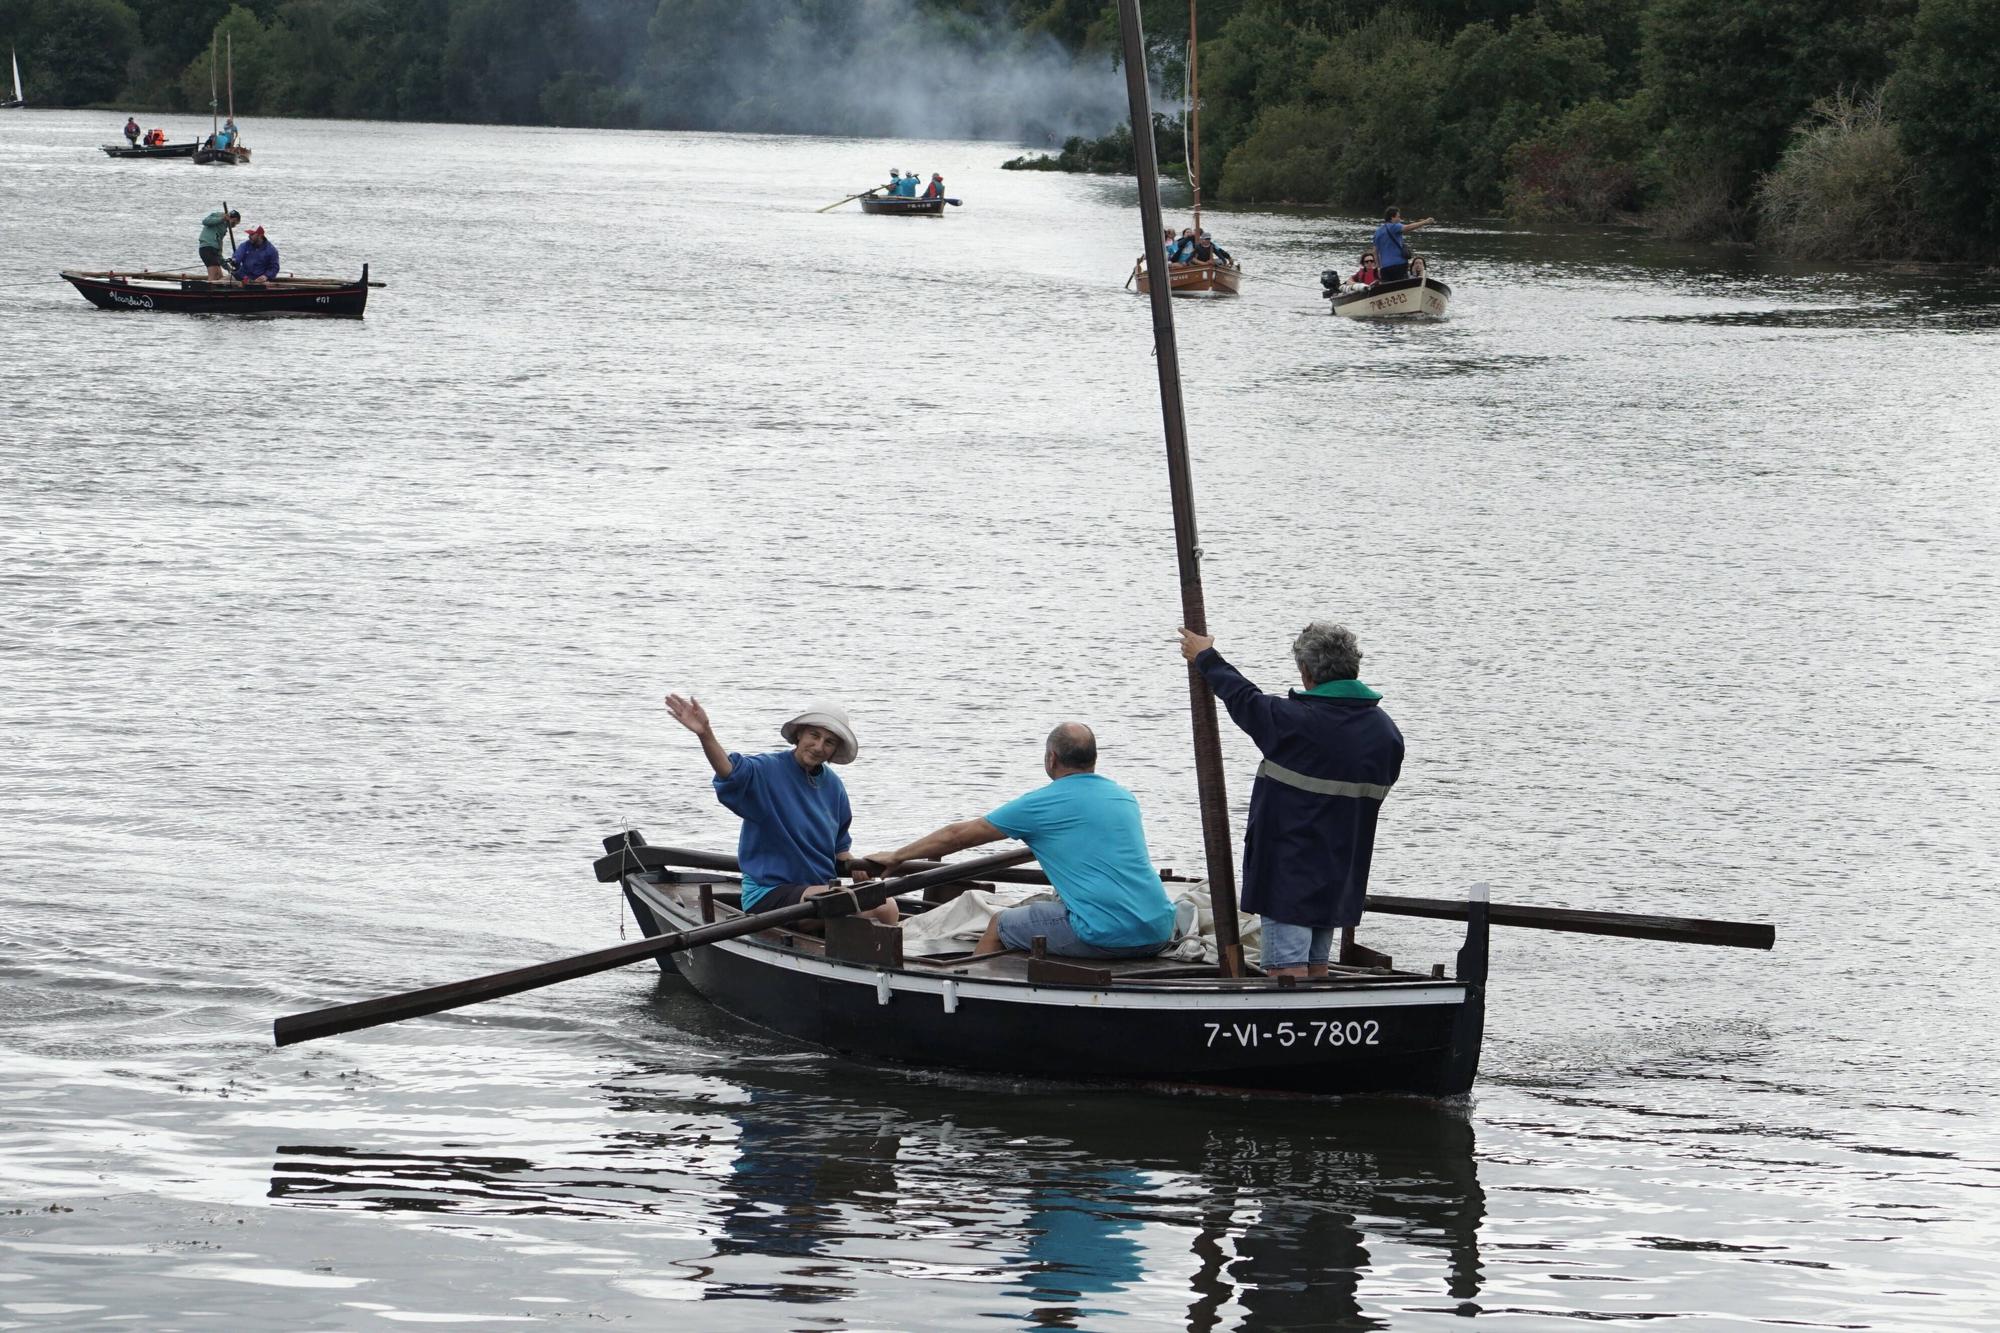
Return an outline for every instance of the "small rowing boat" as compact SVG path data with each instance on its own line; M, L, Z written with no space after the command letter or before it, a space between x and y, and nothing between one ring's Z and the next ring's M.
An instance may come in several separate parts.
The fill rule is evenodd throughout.
M61 271L61 276L99 309L234 315L300 315L362 319L371 285L366 264L357 280L323 278L283 277L264 283L215 282L174 273Z
M941 197L928 198L891 196L864 195L859 198L863 213L876 215L914 217L939 217L943 215L946 204L959 202Z
M153 146L139 145L101 145L102 151L108 156L115 159L166 159L195 157L200 146L198 142L191 141L183 144L166 144Z
M850 915L828 919L823 936L780 926L658 958L719 1008L756 1025L870 1061L1029 1077L1322 1094L1386 1093L1451 1096L1472 1088L1482 1044L1489 929L1483 888L1464 907L1467 931L1450 976L1442 964L1424 973L1394 969L1386 957L1350 947L1324 980L1229 975L1212 964L1184 964L1161 958L1113 960L1062 959L1015 951L978 957L967 951L913 957L904 950L905 929ZM609 837L595 868L599 880L619 883L642 931L650 938L744 919L736 876L675 866L732 864L730 857L651 846L635 830ZM906 919L939 909L939 901L898 899ZM1047 882L1037 870L996 871L994 880ZM924 895L948 901L969 887L959 883Z
M1322 276L1323 295L1330 301L1332 314L1352 318L1402 318L1413 317L1444 318L1452 292L1449 286L1428 274L1367 286L1341 287L1338 273L1328 269Z

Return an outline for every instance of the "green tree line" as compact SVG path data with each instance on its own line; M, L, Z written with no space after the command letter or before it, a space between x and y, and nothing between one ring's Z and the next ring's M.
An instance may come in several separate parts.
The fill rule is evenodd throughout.
M1641 220L1673 236L1762 240L1802 255L1920 257L2000 257L2000 0L1210 0L1200 8L1204 188L1223 200L1509 215L1525 221ZM35 104L206 112L211 40L231 40L238 116L286 115L564 125L1054 138L1083 122L1106 139L1073 138L1062 164L1097 169L1129 158L1130 135L1117 132L1116 11L1103 0L114 0L0 0L0 40L18 49ZM1158 86L1180 90L1187 14L1180 0L1145 0Z

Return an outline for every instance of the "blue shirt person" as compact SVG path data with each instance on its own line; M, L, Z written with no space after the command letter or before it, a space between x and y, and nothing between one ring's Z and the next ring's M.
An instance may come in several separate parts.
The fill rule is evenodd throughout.
M1375 231L1372 242L1380 265L1382 282L1395 281L1409 277L1409 251L1403 240L1405 234L1433 224L1436 219L1427 217L1417 222L1404 224L1400 208L1392 207L1386 211L1384 221Z
M276 246L269 242L262 226L249 229L245 241L236 248L233 256L236 266L236 274L240 281L265 281L276 278L279 273L279 252Z
M1253 786L1244 846L1242 907L1263 917L1263 966L1272 975L1326 976L1335 929L1354 926L1362 916L1380 808L1400 774L1405 752L1403 736L1379 703L1380 695L1357 679L1362 654L1350 630L1315 621L1293 643L1303 688L1282 696L1263 693L1220 656L1210 637L1182 629L1182 655L1199 669L1238 726L1255 742L1264 757Z
M1152 956L1171 941L1175 913L1148 853L1136 798L1119 784L1096 773L1097 743L1089 727L1071 721L1052 730L1045 745L1043 766L1050 783L997 808L987 816L951 824L893 851L871 855L865 859L891 868L904 861L933 858L1009 836L1026 842L1052 883L1059 901L1025 904L997 914L977 948L980 954L1027 947L1035 936L1045 937L1048 953L1095 958Z
M720 803L743 819L737 854L742 877L741 905L745 911L774 910L823 892L842 869L852 869L858 879L866 872L851 866L851 808L844 784L830 766L850 764L859 752L854 731L843 709L818 703L782 724L779 731L794 748L747 756L726 751L717 739L705 710L695 698L669 694L665 703L673 718L697 737L714 775L713 786ZM893 899L863 913L882 924L895 924L899 916Z

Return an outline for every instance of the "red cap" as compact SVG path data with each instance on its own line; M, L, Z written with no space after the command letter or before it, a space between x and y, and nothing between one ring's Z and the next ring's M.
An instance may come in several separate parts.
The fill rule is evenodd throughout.
M253 237L261 237L265 235L265 229L260 226L256 226L249 229L246 235Z

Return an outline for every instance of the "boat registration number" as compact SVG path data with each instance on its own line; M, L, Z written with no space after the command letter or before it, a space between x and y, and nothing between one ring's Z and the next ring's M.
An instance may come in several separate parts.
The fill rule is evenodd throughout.
M1285 1021L1274 1024L1206 1022L1206 1046L1211 1048L1219 1044L1250 1048L1273 1044L1285 1048L1301 1045L1312 1047L1379 1046L1379 1023L1372 1019L1360 1020L1329 1020Z

